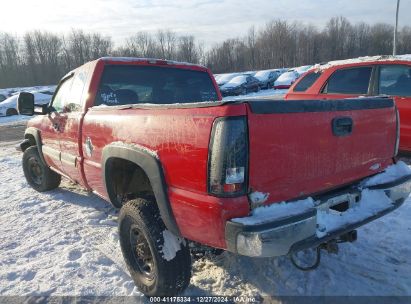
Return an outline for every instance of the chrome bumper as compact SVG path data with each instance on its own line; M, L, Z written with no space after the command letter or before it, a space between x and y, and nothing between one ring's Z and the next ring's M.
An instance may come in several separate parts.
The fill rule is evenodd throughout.
M316 199L313 208L303 210L301 214L294 215L289 217L275 218L275 214L270 221L259 224L251 225L247 225L234 221L227 221L225 233L228 250L242 255L256 257L268 257L281 256L307 248L315 247L323 243L338 237L387 214L399 207L404 202L411 192L411 176L406 176L389 183L373 186L363 189L357 189L348 193L339 193L331 196L327 195ZM365 204L361 205L361 209L365 215L356 214L354 220L340 225L334 225L332 229L328 231L324 230L321 224L322 217L329 212L336 213L333 207L342 203L348 204L348 209L339 213L343 214L345 211L355 212L356 204L361 204L361 195L364 190L378 191L377 195L385 196L391 201L375 212L373 204ZM366 211L368 207L370 212Z

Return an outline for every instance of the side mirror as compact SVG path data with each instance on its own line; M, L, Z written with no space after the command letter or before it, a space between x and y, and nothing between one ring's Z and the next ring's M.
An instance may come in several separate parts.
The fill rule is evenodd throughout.
M18 111L20 115L24 115L33 116L34 114L34 95L30 93L24 92L20 92L19 95L17 105Z

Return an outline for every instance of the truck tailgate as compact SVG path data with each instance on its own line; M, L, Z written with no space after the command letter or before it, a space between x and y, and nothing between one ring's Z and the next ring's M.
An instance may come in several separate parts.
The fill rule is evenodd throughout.
M397 135L396 109L392 99L372 98L354 99L321 101L317 100L295 101L248 101L248 117L250 160L249 165L249 186L252 192L260 192L268 195L267 203L276 202L298 198L340 187L384 170L387 165L391 164L394 154Z

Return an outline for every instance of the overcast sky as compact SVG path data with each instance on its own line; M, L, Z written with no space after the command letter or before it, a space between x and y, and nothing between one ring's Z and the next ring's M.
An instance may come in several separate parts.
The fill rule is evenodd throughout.
M259 28L272 19L279 18L290 21L297 21L314 24L321 28L332 16L343 15L353 22L363 21L370 23L384 22L393 24L395 19L396 0L248 0L244 1L236 0L63 0L3 0L1 5L0 32L7 32L20 35L26 31L36 29L41 29L59 33L69 32L73 28L100 33L111 36L117 45L122 43L126 37L137 31L145 31L154 32L160 29L169 29L181 34L192 34L207 45L232 37L244 35L250 26L254 25ZM411 25L411 19L409 15L411 11L411 0L401 0L400 26Z

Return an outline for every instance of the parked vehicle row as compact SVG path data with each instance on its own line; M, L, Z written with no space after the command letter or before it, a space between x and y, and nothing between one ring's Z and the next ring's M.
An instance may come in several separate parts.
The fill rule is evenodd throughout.
M286 72L280 75L274 84L274 89L289 89L292 84L301 76L313 66L310 65L306 65L308 66L304 66L290 69Z
M275 82L281 74L281 70L263 70L265 71L260 71L256 73L255 73L254 77L258 79L259 83L261 89L269 89L273 88Z
M9 116L16 115L18 114L17 105L17 101L20 93L16 93L0 102L0 116ZM42 105L47 104L51 101L54 90L50 89L46 89L48 90L35 91L31 91L34 95L35 100L36 104L40 104Z
M303 66L291 69L276 69L256 71L250 71L238 73L216 74L214 76L223 96L242 95L252 92L256 92L260 89L287 89L303 74L312 66ZM245 78L240 76L253 77L251 78ZM258 83L258 89L255 83Z

